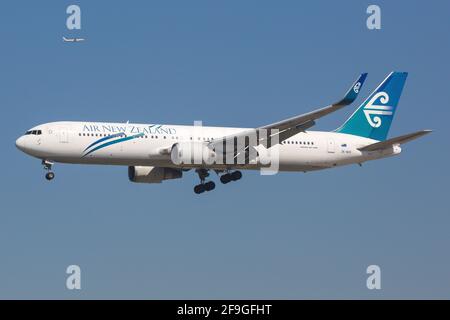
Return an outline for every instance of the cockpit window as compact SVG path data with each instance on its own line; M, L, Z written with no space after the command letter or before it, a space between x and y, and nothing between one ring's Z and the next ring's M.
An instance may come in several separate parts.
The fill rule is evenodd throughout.
M42 131L40 130L31 130L33 131L28 131L24 134L27 135L41 135L42 133Z

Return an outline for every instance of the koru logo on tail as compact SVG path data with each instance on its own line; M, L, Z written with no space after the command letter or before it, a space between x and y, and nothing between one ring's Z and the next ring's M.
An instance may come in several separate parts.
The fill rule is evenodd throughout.
M389 95L385 92L378 92L373 96L364 108L364 113L368 122L373 128L377 128L381 126L382 122L381 118L378 116L383 115L388 116L393 114L393 107L386 105L389 101ZM377 105L373 104L379 99L379 102L383 105Z

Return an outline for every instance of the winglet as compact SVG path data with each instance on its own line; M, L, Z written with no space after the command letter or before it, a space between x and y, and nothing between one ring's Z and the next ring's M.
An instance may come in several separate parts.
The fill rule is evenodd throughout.
M367 76L367 73L362 73L359 77L353 84L347 92L344 98L336 104L345 106L350 104L354 102L354 101L357 97L364 83Z

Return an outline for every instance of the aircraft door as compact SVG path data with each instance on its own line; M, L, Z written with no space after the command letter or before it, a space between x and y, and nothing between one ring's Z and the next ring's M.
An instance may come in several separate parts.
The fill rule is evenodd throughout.
M328 142L327 149L328 153L335 153L335 144L334 140L328 140Z
M59 131L59 142L62 143L68 143L69 141L68 136L68 132L67 128L61 128Z

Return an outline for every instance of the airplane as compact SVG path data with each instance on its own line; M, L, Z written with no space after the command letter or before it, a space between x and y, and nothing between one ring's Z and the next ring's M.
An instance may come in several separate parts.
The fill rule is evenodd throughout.
M207 180L212 170L220 177L220 181L224 184L241 179L242 175L241 170L262 170L276 163L276 171L305 172L332 168L345 165L356 164L360 165L364 162L398 155L401 151L401 145L431 132L431 130L423 130L387 139L388 134L407 76L407 72L391 72L383 81L341 126L330 132L308 130L318 119L353 103L361 90L368 73L361 74L340 101L314 111L256 128L238 128L176 125L62 121L42 124L30 129L16 141L17 148L25 153L41 160L46 171L45 178L51 181L55 176L52 167L55 162L77 164L119 165L128 167L128 177L130 181L138 183L160 183L165 180L182 178L183 172L194 169L201 182L194 187L194 192L198 194L215 189L215 182ZM268 157L271 152L276 156Z
M86 40L83 38L67 38L63 36L63 41L66 42L81 42Z

